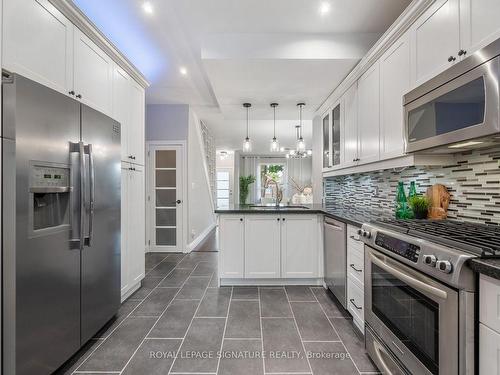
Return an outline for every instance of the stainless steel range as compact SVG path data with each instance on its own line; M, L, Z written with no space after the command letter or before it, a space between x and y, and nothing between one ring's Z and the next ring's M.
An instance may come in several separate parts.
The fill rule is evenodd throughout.
M475 280L473 272L466 264L468 260L477 257L500 257L500 228L454 221L404 221L390 220L363 225L360 233L365 244L365 306L366 344L368 352L381 371L386 374L431 374L438 375L475 374L474 318L475 308Z

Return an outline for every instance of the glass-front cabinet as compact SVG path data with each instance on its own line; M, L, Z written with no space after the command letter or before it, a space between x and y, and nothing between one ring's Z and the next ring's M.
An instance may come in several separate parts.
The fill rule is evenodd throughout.
M326 169L338 166L340 166L342 159L341 126L342 116L340 102L334 108L325 114L322 120L323 144L323 168Z
M322 121L323 147L323 169L331 167L330 150L330 116L328 112L323 118Z

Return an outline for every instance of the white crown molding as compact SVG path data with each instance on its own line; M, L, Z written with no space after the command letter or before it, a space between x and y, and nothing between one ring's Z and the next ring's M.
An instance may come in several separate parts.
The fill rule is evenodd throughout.
M148 87L150 84L144 76L119 50L90 20L74 3L72 0L49 0L49 2L61 12L79 29L106 53L123 69L136 81L144 88Z
M436 1L434 0L413 0L412 2L381 37L347 76L332 92L316 110L315 115L322 115L339 100L340 97L376 62L393 44L398 38L402 36L421 15L424 12Z

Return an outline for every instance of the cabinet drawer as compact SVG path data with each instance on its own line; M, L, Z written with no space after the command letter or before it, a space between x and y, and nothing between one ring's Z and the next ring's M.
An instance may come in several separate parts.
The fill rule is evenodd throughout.
M484 275L480 275L479 289L480 297L480 322L499 333L500 333L500 281Z
M500 334L492 330L483 324L479 324L479 375L500 375Z
M350 247L354 249L359 249L362 251L364 247L364 243L360 240L360 235L359 237L358 232L359 228L349 225L347 227L347 245L348 249Z
M347 287L348 299L347 297L348 310L353 317L354 322L360 330L362 332L364 332L364 290L355 282L348 277L347 283Z
M347 248L347 273L348 277L354 278L360 285L364 285L364 258L362 252L361 254L358 250L354 250Z

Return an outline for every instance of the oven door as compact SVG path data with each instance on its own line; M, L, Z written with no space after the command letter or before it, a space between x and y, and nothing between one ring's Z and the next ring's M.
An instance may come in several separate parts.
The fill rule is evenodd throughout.
M427 93L404 106L405 112L405 123L406 151L411 152L444 146L443 150L449 152L448 145L491 135L500 132L499 117L499 58L497 57L455 78L451 76L449 82L436 87L441 81L442 77L439 77L439 82L435 84L432 80L422 85L430 87Z
M365 250L365 320L367 325L372 328L399 361L413 374L457 375L459 366L459 317L458 292L393 259L366 245Z

